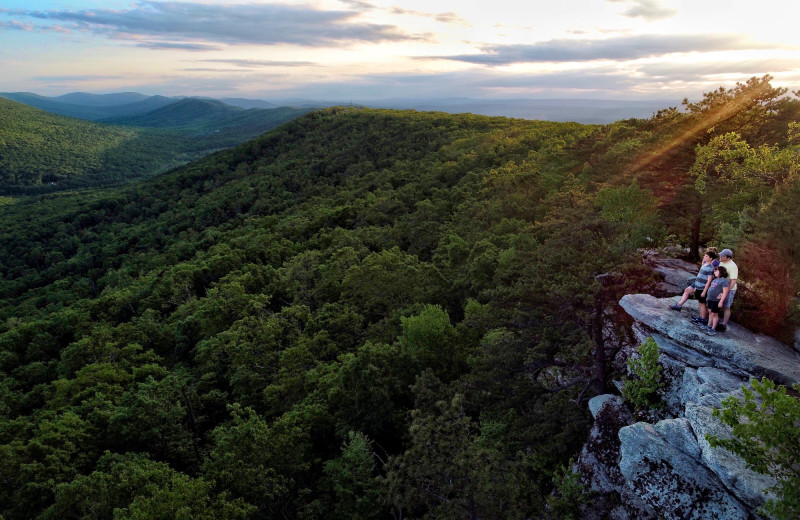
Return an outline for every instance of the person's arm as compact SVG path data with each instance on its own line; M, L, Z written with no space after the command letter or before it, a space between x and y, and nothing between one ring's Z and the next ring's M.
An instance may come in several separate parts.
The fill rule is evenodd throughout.
M712 275L708 275L708 279L706 283L702 293L701 296L705 297L713 279L713 273Z
M737 280L736 278L732 279L729 279L730 286L730 290L734 290L736 288L736 284Z
M721 307L724 303L726 299L730 289L730 287L725 285L718 301L720 302Z

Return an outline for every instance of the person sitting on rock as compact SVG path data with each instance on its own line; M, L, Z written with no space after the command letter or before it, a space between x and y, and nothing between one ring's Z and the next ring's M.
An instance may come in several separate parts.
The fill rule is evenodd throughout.
M679 303L671 305L670 308L677 311L681 311L684 304L694 292L695 297L699 303L699 316L691 319L696 323L707 324L708 321L706 301L707 291L713 279L713 270L718 264L716 248L709 248L705 252L700 269L693 283L686 288Z
M709 313L709 323L706 329L708 335L713 336L717 334L716 329L719 323L719 315L721 307L721 302L724 302L730 290L730 282L728 278L728 270L721 265L714 268L714 279L711 283L707 293L707 302Z

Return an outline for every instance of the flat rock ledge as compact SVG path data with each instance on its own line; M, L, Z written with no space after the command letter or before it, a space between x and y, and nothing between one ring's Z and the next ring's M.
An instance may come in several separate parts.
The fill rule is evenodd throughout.
M689 320L697 314L697 303L690 299L680 313L669 308L678 298L658 298L643 294L625 295L619 303L634 320L633 329L640 341L652 336L658 345L667 386L664 392L665 410L660 416L635 417L620 396L606 395L594 397L588 405L596 421L576 465L589 487L599 495L596 505L602 503L605 511L592 517L620 520L657 518L674 519L758 519L758 510L770 496L768 489L777 483L772 477L750 471L742 459L721 448L712 448L706 439L707 434L723 437L731 436L731 431L712 414L728 396L741 397L741 387L749 384L750 379L765 377L787 386L800 381L800 353L772 338L753 333L731 322L726 332L709 337Z

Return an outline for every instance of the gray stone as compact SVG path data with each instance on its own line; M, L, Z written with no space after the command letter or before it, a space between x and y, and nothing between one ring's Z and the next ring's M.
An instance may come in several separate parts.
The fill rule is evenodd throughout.
M748 469L743 459L722 448L713 448L706 439L706 435L711 435L722 438L730 438L731 430L714 417L712 408L693 403L689 403L686 407L686 417L697 436L697 442L702 454L701 458L705 466L715 473L729 490L740 500L752 508L757 508L763 505L768 496L766 489L776 484L776 480L769 476L760 474Z
M612 502L621 504L613 510L617 518L634 518L644 520L656 517L626 484L619 470L620 450L619 430L633 421L632 414L621 399L608 398L595 401L596 413L595 422L585 443L576 464L578 470L592 491L610 497Z
M594 419L596 419L601 409L607 404L611 406L620 407L624 406L624 401L620 396L609 394L603 394L590 399L588 405Z
M626 295L619 303L634 319L633 332L640 343L652 336L660 348L660 359L666 385L662 394L666 404L665 409L637 415L655 424L640 422L632 424L632 414L618 396L600 396L589 402L595 423L578 463L582 474L593 490L600 493L597 506L605 518L659 518L676 519L693 518L748 519L758 517L757 510L770 496L767 490L776 484L775 479L750 471L742 459L721 448L711 448L706 434L726 438L731 432L712 414L729 397L742 398L741 386L747 386L752 378L768 377L779 384L788 385L800 381L800 354L777 340L750 332L732 322L726 332L710 337L688 319L697 313L697 301L689 300L680 313L668 309L679 297L661 299L647 295ZM658 264L653 268L676 284L682 285L686 274L670 261L645 254L645 263ZM793 345L800 348L800 330ZM631 356L632 346L624 355Z
M606 493L624 489L624 482L620 475L618 466L619 458L619 439L617 433L619 429L631 423L633 419L631 412L621 400L607 399L597 408L594 424L577 462L578 468L593 490Z
M682 361L681 354L686 353L686 362L691 366L709 366L722 369L741 377L767 377L779 384L788 385L800 382L800 354L771 337L753 333L731 322L726 332L712 337L707 336L687 319L685 312L678 313L669 309L670 299L660 299L645 294L625 295L620 301L620 305L640 324L652 331L656 331L678 346L668 355ZM698 356L709 359L707 363L692 365L691 360L697 361ZM655 334L656 343L662 346ZM696 354L688 353L693 350Z
M683 412L683 402L681 397L683 386L684 375L687 369L684 364L668 356L661 354L659 358L659 362L662 367L662 375L666 385L662 393L666 411L673 416L681 416Z
M798 329L795 329L794 338L794 349L799 352L800 352L800 328L796 328Z
M732 392L738 390L748 381L721 369L706 366L698 368L697 372L698 376L702 382L701 386L699 390L702 395L713 393L726 392Z
M690 367L687 367L684 372L680 393L680 398L683 405L690 402L698 402L700 398L700 387L703 383L698 374L698 370Z
M687 366L697 368L713 362L712 357L708 354L685 346L655 331L644 325L634 322L633 329L635 335L640 342L650 337L654 339L659 347L660 353L673 359Z
M680 259L660 255L651 251L647 251L643 256L643 261L647 265L661 277L662 281L659 286L659 290L667 294L681 294L687 286L687 280L692 277L696 276L699 266L690 263Z
M654 425L654 429L664 440L667 443L694 459L699 461L701 454L701 450L695 437L689 422L684 418L673 418L660 421Z
M721 408L724 400L732 395L734 395L741 398L742 394L740 390L738 390L731 393L727 392L711 393L701 395L699 399L695 404L703 407L716 408Z
M651 424L637 423L619 430L621 460L619 465L621 473L630 488L653 510L662 518L673 520L718 518L733 519L746 519L750 516L746 507L726 490L717 476L690 456L668 443Z

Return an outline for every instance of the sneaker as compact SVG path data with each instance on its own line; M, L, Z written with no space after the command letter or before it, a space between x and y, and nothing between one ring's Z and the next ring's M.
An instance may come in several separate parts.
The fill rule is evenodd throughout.
M708 328L708 330L706 332L707 335L711 336L715 336L717 333L714 329L710 328Z
M674 304L670 306L670 309L681 312L682 308L680 305Z
M702 328L704 328L708 326L708 320L706 319L701 319L695 322L695 323Z
M727 328L726 325L722 324L718 324L717 328L717 332L725 332Z
M692 322L697 324L705 322L704 321L704 319L699 316L694 316L696 317L692 317L691 320Z

